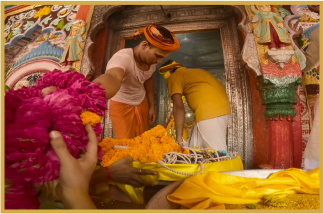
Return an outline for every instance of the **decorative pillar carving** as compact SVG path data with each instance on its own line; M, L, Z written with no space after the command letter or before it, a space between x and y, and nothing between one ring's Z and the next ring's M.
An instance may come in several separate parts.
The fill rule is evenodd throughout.
M288 168L293 167L294 143L300 144L303 142L293 142L292 121L297 114L294 107L297 103L297 96L296 92L298 86L301 82L301 70L299 62L298 62L287 31L284 25L277 8L270 8L276 12L267 11L260 7L256 9L252 4L244 7L245 8L252 26L259 59L263 75L258 78L258 88L262 97L262 105L267 106L264 114L268 120L269 128L269 163L272 168ZM269 31L269 35L262 34L261 28L268 25L273 27L273 32ZM275 41L273 38L274 34L277 34L281 43L269 44ZM265 38L271 38L267 44Z

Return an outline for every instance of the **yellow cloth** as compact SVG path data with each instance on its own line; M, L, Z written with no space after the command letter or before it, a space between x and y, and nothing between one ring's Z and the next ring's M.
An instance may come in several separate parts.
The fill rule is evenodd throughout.
M201 69L189 69L184 67L178 69L167 79L167 83L169 91L170 96L177 93L184 95L190 108L195 112L195 122L197 122L213 118L231 113L229 101L224 87L220 82L209 73Z
M129 165L135 168L151 170L159 173L156 175L144 175L138 176L143 179L150 182L155 185L160 181L178 181L190 177L190 176L178 174L172 172L167 169L156 163L146 164L142 164L138 162L133 162ZM243 170L243 164L239 155L237 157L231 160L227 160L219 162L207 163L203 164L203 172L207 172L212 171L216 172L229 171ZM143 197L143 193L144 187L136 188L130 185L123 184L112 182L114 181L109 181L109 184L113 184L118 186L125 194L129 196L133 203L139 204L143 204L144 200ZM174 170L189 173L196 173L200 171L200 164L164 164L168 167Z
M171 73L171 71L173 68L177 68L184 67L180 64L179 64L174 61L172 63L165 66L160 67L159 72L164 78L166 80L170 77Z
M290 168L290 169L278 172L273 174L266 179L240 177L216 172L208 172L200 175L196 175L187 179L171 194L167 196L168 200L181 205L184 207L194 209L225 209L225 204L247 204L259 202L263 196L271 194L291 194L296 193L319 194L320 183L319 178L319 168L307 172L294 168Z

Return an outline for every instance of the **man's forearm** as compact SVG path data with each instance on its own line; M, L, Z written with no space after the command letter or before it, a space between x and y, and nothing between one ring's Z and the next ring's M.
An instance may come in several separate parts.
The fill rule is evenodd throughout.
M149 109L150 108L154 107L154 80L153 75L151 78L147 80L144 84L144 88L145 88L148 101L149 105Z
M184 119L185 111L183 107L174 107L173 109L175 121L176 129L176 138L177 142L182 142L183 129L184 123Z

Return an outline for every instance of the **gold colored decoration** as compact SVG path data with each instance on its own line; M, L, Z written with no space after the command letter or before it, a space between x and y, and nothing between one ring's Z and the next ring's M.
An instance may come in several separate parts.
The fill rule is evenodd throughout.
M258 38L255 33L254 36L258 52L259 60L262 63L266 65L268 65L268 59L266 58L266 54L269 50L268 46L266 45L262 45L257 42L258 40ZM253 31L258 24L258 22L252 23L252 20L254 15L250 8L251 5L245 5L245 9L247 13L249 21L250 21L251 28ZM297 59L295 55L293 55L292 58L292 64L295 64L297 61ZM293 45L287 45L286 48L288 50L294 50L292 46ZM278 9L275 7L274 6L275 13L279 14Z
M302 85L306 86L305 85L315 84L319 85L320 84L320 80L317 79L316 76L315 76L304 74L302 77Z
M48 6L46 6L42 8L38 11L36 13L34 16L34 18L42 18L42 17L47 15L51 12L51 8Z
M269 195L275 199L271 199L271 203L260 202L255 204L225 204L225 208L228 209L238 209L242 210L246 209L246 210L250 209L265 210L282 209L287 210L300 210L319 209L320 207L320 196L318 195L306 194L288 194L282 199L278 198L284 196L274 195ZM264 201L269 198L270 197L266 197L265 196ZM250 205L255 205L253 206Z

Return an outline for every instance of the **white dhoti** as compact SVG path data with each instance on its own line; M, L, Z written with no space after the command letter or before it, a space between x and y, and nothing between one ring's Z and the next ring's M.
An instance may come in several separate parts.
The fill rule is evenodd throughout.
M320 140L320 113L319 98L318 98L315 104L315 112L313 124L309 137L309 139L304 152L304 169L311 169L318 168L320 164L319 165L320 155L320 144L319 146Z
M210 119L201 121L195 124L194 125L191 131L190 137L189 137L187 146L191 148L195 146L201 149L204 148L209 148L215 150L213 151L223 150L227 152L227 146L226 142L227 136L227 128L228 120L230 115L228 114L229 115L225 115Z

